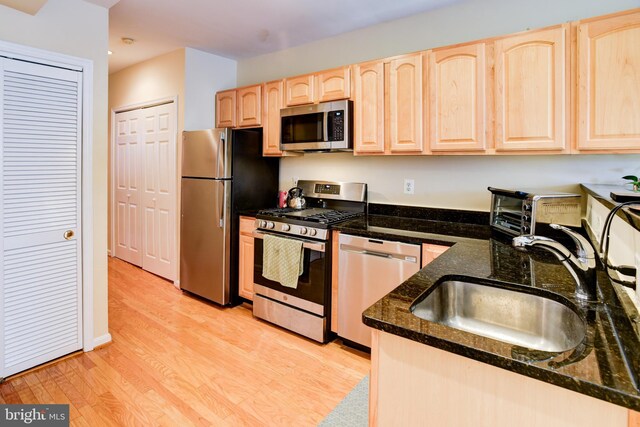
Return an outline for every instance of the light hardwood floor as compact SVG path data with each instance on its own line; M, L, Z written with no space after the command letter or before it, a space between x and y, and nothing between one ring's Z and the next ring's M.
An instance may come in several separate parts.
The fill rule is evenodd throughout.
M370 370L369 355L342 347L338 342L321 345L269 324L253 318L250 309L244 306L224 309L183 294L168 282L113 257L109 262L109 326L114 342L100 349L75 356L10 379L0 385L0 403L70 403L71 426L90 426L162 425L171 426L210 425L275 425L300 426L317 425L333 408Z

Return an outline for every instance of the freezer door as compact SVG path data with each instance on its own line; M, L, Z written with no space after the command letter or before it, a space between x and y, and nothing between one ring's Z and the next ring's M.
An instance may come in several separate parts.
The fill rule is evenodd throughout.
M231 134L230 130L225 128L213 129L194 131L187 131L183 132L182 152L182 177L217 178L231 178L231 168L227 164L229 137Z
M180 274L180 285L183 289L220 304L228 304L230 300L230 282L229 278L230 268L230 217L228 212L231 181L183 178L181 188L182 194Z

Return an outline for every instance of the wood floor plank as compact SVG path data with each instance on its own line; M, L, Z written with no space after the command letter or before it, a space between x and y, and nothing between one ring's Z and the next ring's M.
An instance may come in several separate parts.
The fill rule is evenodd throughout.
M0 385L0 403L22 403L24 399L38 403L69 403L72 426L226 426L317 425L332 409L370 370L369 355L342 346L339 341L323 345L252 317L250 304L225 309L177 290L170 282L112 257L109 261L109 318L112 343L95 351L78 355L7 381Z

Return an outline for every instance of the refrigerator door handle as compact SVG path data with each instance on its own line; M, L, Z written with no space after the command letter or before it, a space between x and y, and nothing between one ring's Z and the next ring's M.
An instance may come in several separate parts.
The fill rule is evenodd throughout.
M220 208L219 223L219 228L224 228L225 222L225 210L226 206L225 187L225 181L218 181L219 186L216 186L216 195L217 203ZM221 189L222 186L222 192Z

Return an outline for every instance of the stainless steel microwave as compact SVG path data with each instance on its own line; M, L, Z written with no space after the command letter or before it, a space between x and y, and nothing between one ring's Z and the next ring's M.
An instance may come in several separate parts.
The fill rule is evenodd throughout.
M281 131L280 150L285 151L347 151L353 149L352 126L353 105L350 100L342 100L309 105L299 106L281 109Z
M581 195L570 193L550 192L545 190L539 191L524 191L501 189L490 187L488 189L492 194L491 201L490 224L492 228L514 236L524 234L532 234L539 233L542 225L554 223L567 226L579 227L581 223ZM545 226L544 235L548 231Z

